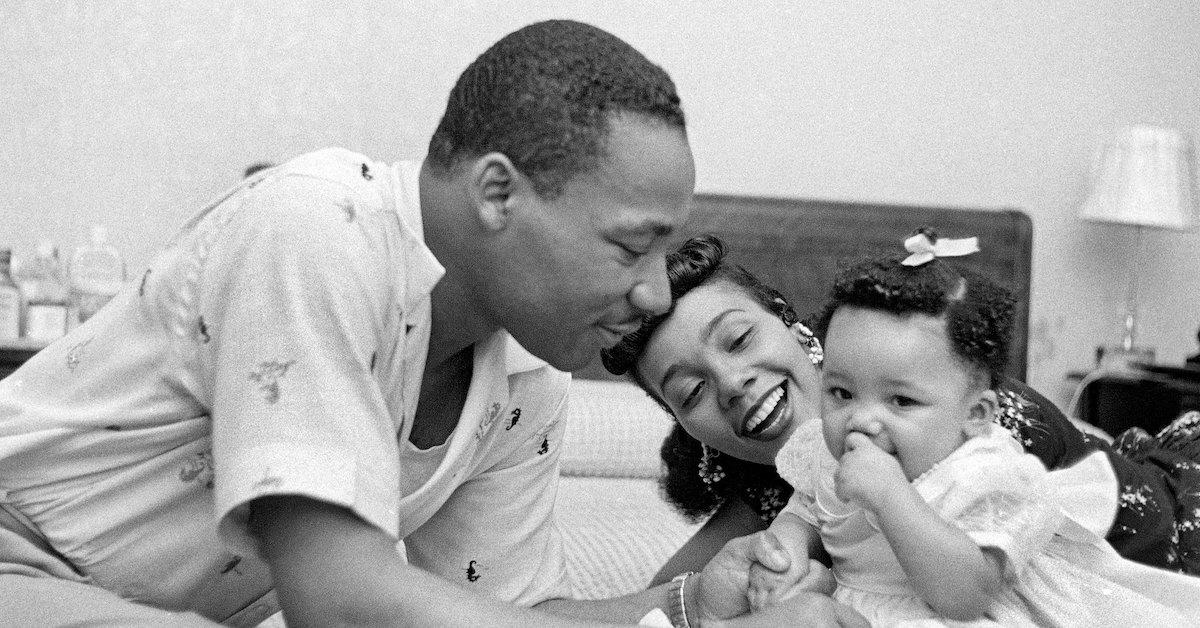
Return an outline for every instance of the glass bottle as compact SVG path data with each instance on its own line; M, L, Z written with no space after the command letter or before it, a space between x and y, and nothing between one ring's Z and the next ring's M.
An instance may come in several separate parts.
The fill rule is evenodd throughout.
M20 339L21 334L22 308L22 293L11 274L12 250L4 247L0 252L0 341L8 341Z
M68 288L61 267L57 246L51 241L43 241L37 246L35 255L22 266L17 278L26 299L25 328L24 334L27 339L45 342L50 342L66 334L69 320Z
M79 322L83 323L100 309L120 290L126 279L126 267L122 256L118 249L107 241L107 228L96 224L91 230L89 242L77 248L71 261L71 297L78 309Z

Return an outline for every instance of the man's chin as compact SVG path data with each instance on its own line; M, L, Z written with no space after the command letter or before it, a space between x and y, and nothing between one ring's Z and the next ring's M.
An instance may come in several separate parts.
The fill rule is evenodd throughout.
M598 360L600 354L598 350L596 351L583 353L577 352L569 352L558 354L552 359L542 358L553 367L561 371L572 372L580 370L587 366L594 360Z
M525 348L537 358L544 361L554 368L562 371L571 372L582 369L595 359L599 359L600 350L594 347L590 347L586 349L553 347L552 346L532 347Z

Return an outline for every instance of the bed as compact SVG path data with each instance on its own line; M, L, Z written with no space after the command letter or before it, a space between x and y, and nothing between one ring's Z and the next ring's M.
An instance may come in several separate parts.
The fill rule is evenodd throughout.
M969 209L702 194L695 197L693 213L686 235L714 233L726 241L731 257L785 294L802 316L817 311L840 263L867 254L902 251L902 241L918 227L929 226L944 237L979 237L981 253L955 260L968 268L988 274L1010 288L1018 298L1017 326L1007 373L1023 381L1026 371L1032 225L1027 215L1016 209ZM599 599L641 590L671 554L700 526L686 521L668 507L658 494L659 445L671 426L671 418L635 386L606 372L597 360L575 374L557 501L558 521L568 559L568 574L578 598Z

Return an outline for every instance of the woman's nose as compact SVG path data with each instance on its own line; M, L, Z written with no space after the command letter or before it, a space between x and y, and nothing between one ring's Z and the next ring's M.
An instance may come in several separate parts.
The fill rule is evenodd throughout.
M669 280L667 275L665 257L660 256L653 261L647 260L645 271L630 290L628 297L631 304L643 314L654 315L662 314L668 311L671 301Z
M721 402L726 409L734 407L756 381L755 377L741 370L731 370L716 378Z

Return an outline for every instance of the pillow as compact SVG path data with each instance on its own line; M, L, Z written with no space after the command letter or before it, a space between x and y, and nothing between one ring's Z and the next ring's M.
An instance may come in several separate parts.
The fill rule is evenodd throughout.
M658 478L661 472L660 446L673 425L673 418L642 390L630 382L576 379L572 382L564 444L561 455L561 475L601 477Z

